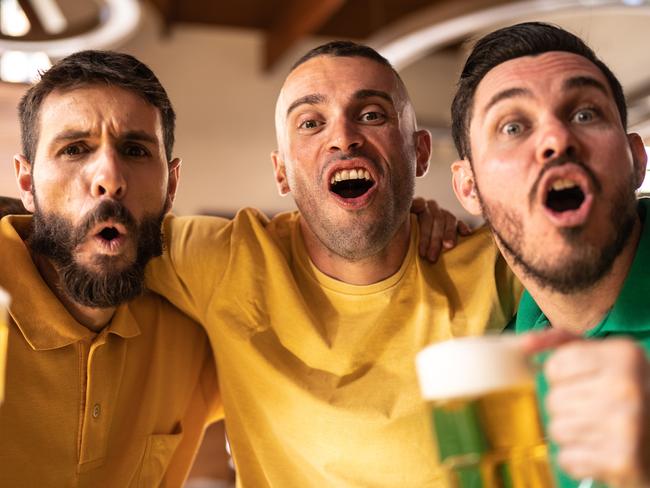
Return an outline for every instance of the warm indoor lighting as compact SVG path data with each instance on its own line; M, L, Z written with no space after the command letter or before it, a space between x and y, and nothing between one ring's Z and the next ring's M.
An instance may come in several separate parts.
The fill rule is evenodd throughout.
M17 51L5 51L0 57L0 79L7 82L20 83L33 83L37 81L41 72L51 68L51 62L49 58L45 53L40 52L29 53Z
M0 32L5 35L15 37L20 37L26 35L29 31L31 27L29 20L20 6L17 0L0 0Z

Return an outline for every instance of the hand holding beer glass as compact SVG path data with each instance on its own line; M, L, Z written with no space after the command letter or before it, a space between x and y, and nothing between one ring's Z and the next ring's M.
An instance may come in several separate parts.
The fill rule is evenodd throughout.
M548 455L538 411L533 369L514 337L503 335L461 338L432 345L417 354L416 363L422 394L429 405L440 459L449 487L471 488L546 488L554 486Z
M0 405L2 404L4 397L5 384L6 366L6 358L8 334L8 317L9 295L0 288Z

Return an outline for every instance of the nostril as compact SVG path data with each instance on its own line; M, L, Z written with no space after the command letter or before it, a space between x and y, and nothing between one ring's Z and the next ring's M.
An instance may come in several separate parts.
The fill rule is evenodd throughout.
M543 152L543 157L546 159L553 157L554 153L555 153L553 149L548 149Z

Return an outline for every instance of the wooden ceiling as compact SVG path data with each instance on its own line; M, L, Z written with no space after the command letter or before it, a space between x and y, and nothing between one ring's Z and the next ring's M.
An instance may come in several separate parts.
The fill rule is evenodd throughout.
M494 0L490 2L460 2L456 0L248 0L226 1L204 0L149 0L159 9L170 28L176 23L198 23L214 25L256 29L264 31L266 35L265 52L265 69L270 69L279 58L298 40L309 35L319 35L332 38L365 39L392 23L425 8L455 4L500 3Z

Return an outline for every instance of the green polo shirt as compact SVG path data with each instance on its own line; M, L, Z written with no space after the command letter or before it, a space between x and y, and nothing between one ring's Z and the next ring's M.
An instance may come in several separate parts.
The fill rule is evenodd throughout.
M584 334L586 338L602 338L610 336L627 336L632 338L640 344L650 357L650 303L648 299L650 295L650 226L645 226L646 214L650 206L650 199L640 199L638 209L642 224L642 230L639 245L629 273L618 298L613 307L603 318L599 324ZM515 324L515 333L523 333L531 331L540 330L550 327L550 323L529 293L524 291L520 302ZM544 377L540 373L537 384L543 423L546 425L548 419L544 401L548 388ZM578 487L579 483L569 477L554 466L557 481L560 488ZM558 448L551 443L551 451L553 457Z

